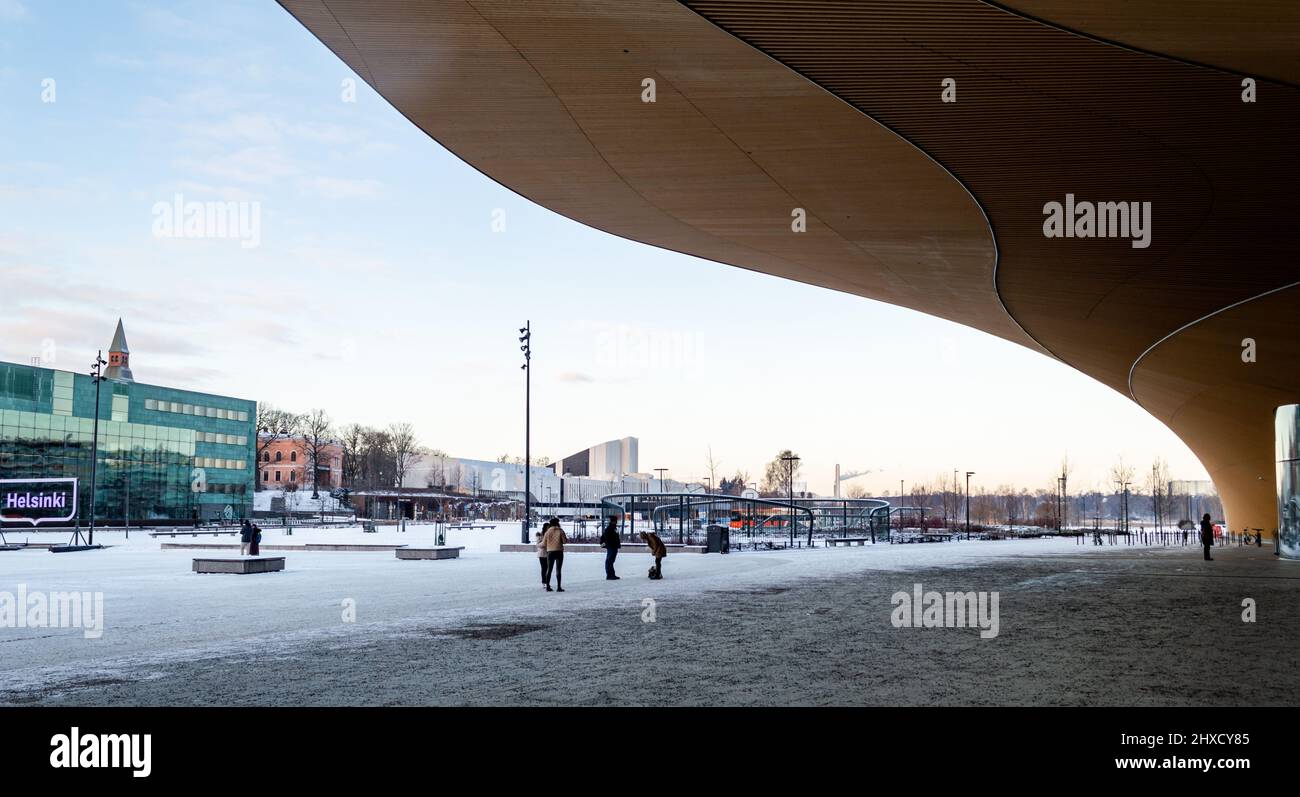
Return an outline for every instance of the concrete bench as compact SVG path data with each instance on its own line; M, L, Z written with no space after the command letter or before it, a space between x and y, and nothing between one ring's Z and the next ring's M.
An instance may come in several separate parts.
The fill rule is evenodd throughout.
M376 525L372 522L366 522L362 524L362 529L363 533L377 533Z
M154 538L162 537L192 536L190 537L228 535L237 535L241 533L240 528L222 530L164 531L150 532L148 535Z
M256 558L221 559L196 558L193 561L193 573L217 573L250 574L283 571L285 567L285 557L258 557Z
M825 543L827 547L834 547L840 545L844 545L848 546L855 545L862 546L871 542L871 538L861 537L853 537L851 538L826 538Z
M396 558L400 560L430 560L458 558L461 550L465 547L441 546L418 548L403 547L395 550Z

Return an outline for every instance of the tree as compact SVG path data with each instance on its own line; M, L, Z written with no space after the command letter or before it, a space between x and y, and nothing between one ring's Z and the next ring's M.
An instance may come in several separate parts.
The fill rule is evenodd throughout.
M724 476L718 485L719 493L725 495L740 496L747 487L750 477L748 473L742 470L738 470L730 480Z
M706 458L706 468L709 474L709 479L710 489L718 489L721 493L721 487L717 479L717 471L722 463L714 458L710 444Z
M260 469L264 453L276 442L291 438L299 432L302 417L298 414L277 408L272 405L259 403L257 410L256 427L257 433L256 460ZM255 490L262 490L262 483L260 479L255 481Z
M1124 503L1125 497L1125 484L1132 484L1135 474L1134 468L1125 463L1121 455L1110 470L1110 477L1116 488L1116 493L1119 497L1117 504L1116 518L1127 517L1126 512L1127 507Z
M798 461L793 463L793 469L791 469L791 463L786 461L786 458L798 456L788 449L782 451L770 462L766 465L762 487L763 494L770 496L788 496L792 488L792 480L797 479L801 472L801 467Z
M1146 479L1148 491L1151 493L1153 501L1153 513L1157 531L1168 522L1172 508L1172 497L1166 493L1166 486L1171 481L1167 462L1158 456L1153 462L1150 474Z
M860 485L850 485L846 488L845 497L852 499L859 499L869 497L866 488Z
M332 423L327 413L322 409L315 409L300 418L301 446L305 462L304 467L310 469L313 499L319 499L318 478L322 454L331 442Z
M352 423L342 428L339 433L339 440L342 450L342 482L341 487L353 489L359 484L366 433L366 428L358 424Z
M416 437L412 423L391 423L387 431L392 455L394 484L400 491L410 468L416 458L420 456L423 450Z

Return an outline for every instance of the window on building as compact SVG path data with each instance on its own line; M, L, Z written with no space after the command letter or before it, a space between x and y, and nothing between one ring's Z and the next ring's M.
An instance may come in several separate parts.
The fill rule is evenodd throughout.
M263 470L262 474L262 478L263 482L267 482L268 480L268 472Z
M296 471L291 471L290 474L290 480L291 482L296 481Z
M275 481L277 482L281 481L281 472L276 470L275 475Z
M279 463L282 459L282 452L278 450L275 454L275 461Z
M263 462L270 462L270 455L268 451L264 451L261 458Z
M292 452L291 451L290 460L292 462L296 462L297 460L297 452L296 451Z

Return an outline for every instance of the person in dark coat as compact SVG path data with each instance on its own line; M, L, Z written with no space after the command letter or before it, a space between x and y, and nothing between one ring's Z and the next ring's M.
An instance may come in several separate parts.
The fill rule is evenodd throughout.
M241 547L240 545L241 556L247 555L250 543L251 543L252 527L251 523L246 518L241 525L241 532L240 537Z
M605 566L606 580L616 580L620 579L615 573L614 564L621 545L621 540L618 533L619 515L610 515L609 521L602 535L600 545L606 549Z
M1201 542L1204 550L1204 559L1207 561L1213 561L1210 554L1210 550L1214 543L1213 525L1210 519L1210 515L1206 512L1201 520L1200 527Z
M254 524L251 528L249 552L250 556L260 556L260 551L261 531L260 527Z

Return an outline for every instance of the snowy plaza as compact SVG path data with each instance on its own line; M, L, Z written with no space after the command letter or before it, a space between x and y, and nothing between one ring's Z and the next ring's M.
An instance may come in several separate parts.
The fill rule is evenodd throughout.
M433 545L434 526L294 530L266 529L262 556L285 556L284 572L246 576L194 574L189 566L196 556L238 557L238 549L162 549L163 544L231 545L232 537L152 538L146 532L97 531L103 550L57 555L36 547L0 553L0 592L102 594L102 633L92 638L76 627L0 627L6 668L0 703L96 705L471 705L1246 704L1264 701L1255 673L1260 663L1295 664L1300 572L1255 547L1220 547L1212 571L1195 547L1096 546L1053 538L705 554L674 552L665 559L665 580L647 581L648 555L627 551L617 561L621 581L605 581L600 553L569 553L562 595L542 591L534 554L501 552L502 543L518 542L518 525L449 530L446 544L464 548L458 560L398 561L392 551L281 550L310 544ZM891 595L924 589L1000 592L1000 631L990 640L971 627L901 628L891 624ZM61 542L67 532L10 532L10 542ZM1257 604L1257 622L1242 622L1243 597ZM1270 702L1295 702L1294 694L1272 694Z

